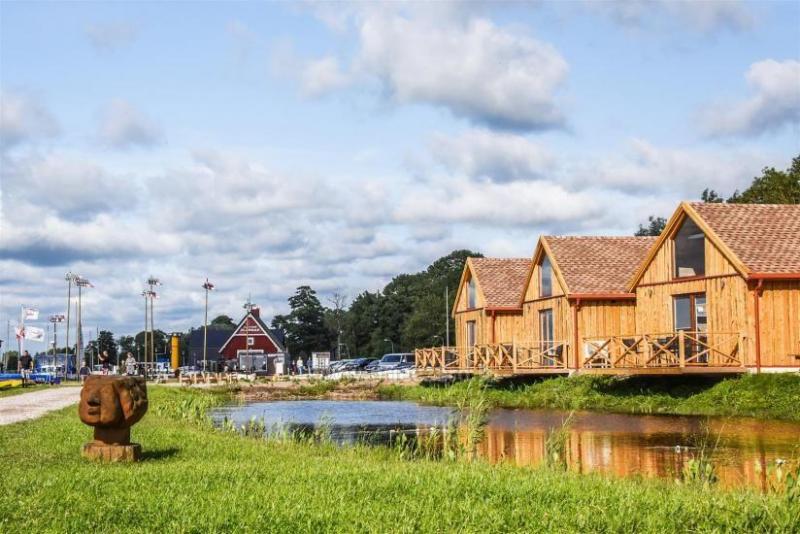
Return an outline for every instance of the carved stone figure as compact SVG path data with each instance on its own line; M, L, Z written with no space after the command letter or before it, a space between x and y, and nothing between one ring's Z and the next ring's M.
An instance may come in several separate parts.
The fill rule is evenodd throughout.
M144 416L148 407L146 384L142 377L134 377L91 375L85 381L81 392L79 415L82 422L94 427L94 440L83 445L82 456L89 458L110 461L137 461L141 455L141 445L130 442L130 428Z

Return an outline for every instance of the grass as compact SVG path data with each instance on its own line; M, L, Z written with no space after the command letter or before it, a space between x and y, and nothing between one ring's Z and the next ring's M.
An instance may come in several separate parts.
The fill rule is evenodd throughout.
M379 386L379 394L382 399L410 400L439 405L456 405L479 389L483 389L490 404L495 407L522 408L547 408L565 410L586 410L648 414L671 414L751 417L800 421L800 374L755 374L721 380L698 377L640 377L624 378L605 376L586 376L547 378L533 382L495 381L477 378L444 386L440 385L418 386L386 385ZM481 384L483 388L474 388L476 382Z
M79 458L80 445L90 439L91 431L76 419L74 407L50 414L38 420L0 427L0 532L62 532L249 531L296 532L538 531L579 532L796 532L800 526L800 497L795 494L761 495L746 491L728 492L647 480L622 480L559 472L549 469L532 470L505 465L493 466L480 462L404 461L392 448L340 448L327 444L269 441L211 429L201 411L228 399L227 394L151 387L151 411L133 430L133 438L144 446L145 458L138 464L99 465Z

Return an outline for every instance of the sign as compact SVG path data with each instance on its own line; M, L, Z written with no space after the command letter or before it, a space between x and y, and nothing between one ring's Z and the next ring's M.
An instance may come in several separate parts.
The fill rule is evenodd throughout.
M26 308L28 307L24 308L24 319L27 320L38 320L39 316L39 310L36 308Z
M25 327L16 327L16 334L17 338L30 340L35 341L42 342L44 341L45 333L43 329L35 327L27 326Z

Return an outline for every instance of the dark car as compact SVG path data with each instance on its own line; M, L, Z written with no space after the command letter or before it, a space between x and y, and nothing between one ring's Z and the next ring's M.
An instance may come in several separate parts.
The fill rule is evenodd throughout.
M377 360L373 358L357 358L352 360L351 360L340 369L340 371L359 371L363 370L372 363Z
M389 353L391 354L386 354L378 361L369 366L367 370L372 372L402 369L414 366L414 353Z

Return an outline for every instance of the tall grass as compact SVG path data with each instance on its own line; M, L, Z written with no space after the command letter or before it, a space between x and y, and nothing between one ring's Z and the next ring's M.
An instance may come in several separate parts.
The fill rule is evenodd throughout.
M511 380L491 380L476 378L447 385L412 386L384 385L379 388L379 394L383 399L412 400L435 405L456 405L465 398L481 390L490 406L514 408L548 408L564 410L589 410L630 413L739 416L782 419L800 421L800 374L774 374L749 375L721 380L702 377L631 377L595 376L557 377L522 383Z
M80 445L91 438L91 429L79 423L73 407L47 415L39 420L0 427L0 462L3 476L0 497L0 532L230 532L234 531L309 532L532 532L797 532L800 525L800 502L791 492L764 496L748 491L726 491L648 480L636 481L475 462L406 461L387 448L354 447L336 448L306 442L247 439L235 433L211 429L205 421L182 413L194 413L194 408L162 408L162 403L178 407L187 394L175 388L151 388L151 411L132 431L145 450L142 463L103 465L81 459Z

